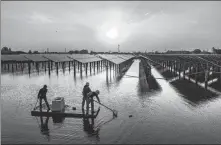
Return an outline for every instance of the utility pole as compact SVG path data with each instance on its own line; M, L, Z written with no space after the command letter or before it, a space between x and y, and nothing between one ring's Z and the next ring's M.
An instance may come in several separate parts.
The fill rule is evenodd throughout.
M120 53L120 45L118 43L118 53Z

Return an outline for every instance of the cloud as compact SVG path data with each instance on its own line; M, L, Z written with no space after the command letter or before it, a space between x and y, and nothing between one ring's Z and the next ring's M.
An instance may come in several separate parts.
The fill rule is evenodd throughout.
M221 17L218 15L221 11L221 2L196 2L186 1L176 2L167 1L163 2L145 1L112 1L104 2L100 1L84 2L77 1L73 2L64 1L44 2L40 2L36 1L30 2L23 1L19 2L8 2L4 1L2 5L1 14L1 21L2 33L1 41L2 45L10 47L27 49L50 48L58 51L67 48L96 48L96 51L116 49L119 43L121 46L121 51L132 51L138 48L146 50L149 49L165 50L165 48L170 48L175 50L180 48L197 47L199 48L216 46L221 47L220 41L221 33L217 33L221 28ZM115 39L109 39L106 35L112 28L116 28L119 36Z
M50 23L54 22L52 20L52 18L50 18L45 15L35 12L29 17L29 21L27 22L32 23L38 24L40 23L43 24Z

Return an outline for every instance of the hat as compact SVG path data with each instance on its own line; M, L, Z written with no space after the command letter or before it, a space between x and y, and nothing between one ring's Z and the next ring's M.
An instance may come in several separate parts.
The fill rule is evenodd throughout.
M47 85L44 85L44 88L47 88Z
M100 93L99 90L94 91L98 94Z

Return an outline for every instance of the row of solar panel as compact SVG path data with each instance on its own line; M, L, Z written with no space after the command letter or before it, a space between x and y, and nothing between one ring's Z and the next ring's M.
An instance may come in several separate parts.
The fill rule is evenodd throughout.
M133 55L119 54L121 55L117 54L113 55L105 54L98 54L97 56L103 59L105 59L112 62L112 63L119 64L120 64L134 57Z
M98 56L87 54L71 54L73 55L67 54L22 54L18 55L1 55L1 61L4 62L11 62L15 61L20 62L25 62L29 61L40 62L48 61L49 60L55 62L64 62L76 60L82 63L86 63L100 61L104 59L105 59L112 62L116 64L119 64L133 57L133 55L110 55L112 54L104 55L96 55Z

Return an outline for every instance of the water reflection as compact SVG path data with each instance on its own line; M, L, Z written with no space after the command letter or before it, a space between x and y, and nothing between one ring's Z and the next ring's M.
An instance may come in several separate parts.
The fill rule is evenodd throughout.
M83 119L83 130L90 136L94 136L99 140L100 139L99 134L100 129L99 128L95 128L95 122L94 118L83 117L82 121Z
M162 90L160 86L156 87L158 88L152 89L148 88L148 86L143 86L143 83L140 83L140 80L139 83L137 85L137 94L140 98L141 96L141 99L145 99L145 97L151 96L155 96L161 92Z
M99 107L95 115L95 111L91 111L91 115L95 117L88 117L84 114L86 114L85 110L82 110L82 112L84 116L82 119L83 125L83 129L90 137L95 136L97 141L101 140L100 139L99 134L100 128L96 127L95 126L95 119L99 113L100 111L100 107Z
M183 100L189 104L194 107L197 107L212 101L218 98L218 95L216 94L211 94L211 92L208 92L204 93L206 92L202 90L201 92L205 92L202 94L201 93L199 94L192 91L187 92L189 93L185 92L181 92L179 89L178 92L180 92L180 96L184 99Z
M43 116L38 117L40 118L40 126L38 122L38 124L40 127L41 134L49 141L50 141L50 131L48 127L49 117L46 118L44 122L43 120Z
M88 118L74 119L65 119L65 125L60 129L54 131L54 126L58 125L60 128L60 124L51 124L53 118L49 120L48 129L48 134L51 139L50 143L57 143L66 144L71 142L78 143L95 143L96 138L104 143L119 143L119 137L125 143L160 143L164 142L171 143L187 143L192 142L199 143L205 141L213 143L220 142L220 128L216 126L220 126L220 101L215 102L205 107L202 107L192 110L186 104L175 92L169 84L165 80L157 79L157 81L162 87L163 91L158 95L150 93L159 93L160 91L152 91L145 94L137 89L139 88L138 78L123 78L118 86L116 86L115 79L111 78L113 83L108 82L108 86L114 84L114 88L110 88L110 93L107 93L105 78L106 72L100 75L96 75L92 77L88 77L88 81L93 82L94 88L101 88L103 95L108 96L101 99L109 106L114 106L121 114L118 118L107 125L101 127L109 116L107 112L101 112L97 119ZM3 76L2 94L4 102L3 113L4 114L3 120L2 143L16 143L17 141L35 143L35 138L40 143L44 143L46 139L36 138L39 134L47 136L47 129L41 133L40 131L48 127L39 126L38 130L31 129L36 127L36 122L30 122L29 111L27 113L23 111L34 103L36 98L30 97L36 89L44 83L49 83L53 90L49 98L51 99L55 96L65 96L66 101L80 107L82 97L77 97L78 93L81 93L82 87L84 83L80 79L79 72L73 79L74 74L63 76L60 70L58 80L55 76L55 72L52 72L52 76L50 80L48 78L48 72L44 75L30 78L30 80L24 76L15 77L15 80L9 75ZM138 74L138 62L131 67L127 74L133 75ZM30 129L30 133L28 132L22 132L23 139L20 135L20 128ZM29 89L26 87L17 87L17 84L25 86L27 85ZM42 124L48 122L44 116ZM133 114L133 118L128 118L128 114ZM162 76L156 75L156 78L161 78ZM17 123L19 119L23 123ZM19 101L24 102L21 106ZM208 137L200 138L202 135ZM16 110L19 113L15 114ZM38 116L39 125L40 121ZM143 137L144 135L149 137ZM11 119L13 117L16 119ZM86 132L86 137L84 136Z
M52 119L53 119L53 123L63 123L65 119L65 117L53 116Z
M194 107L198 107L199 106L215 99L218 97L218 94L216 94L197 85L187 80L180 79L182 80L177 80L172 82L171 84L175 87L174 90L175 88L177 92L183 99L183 100L189 104Z

